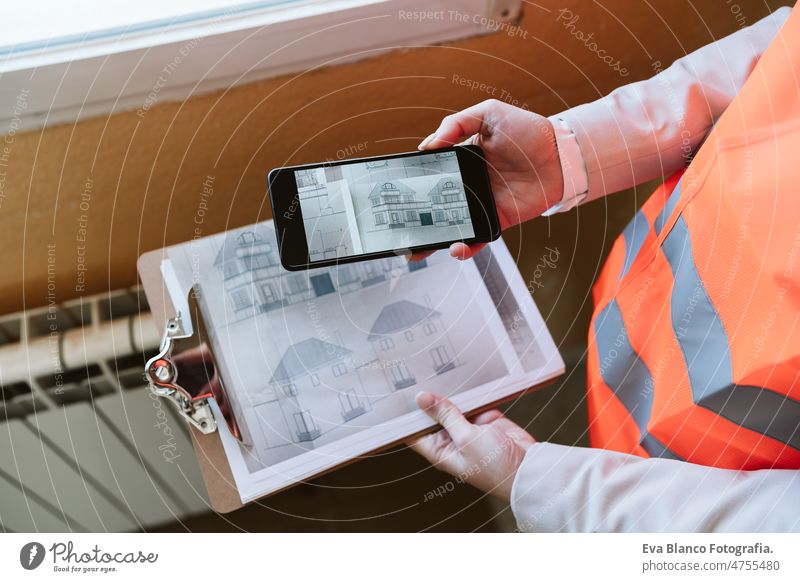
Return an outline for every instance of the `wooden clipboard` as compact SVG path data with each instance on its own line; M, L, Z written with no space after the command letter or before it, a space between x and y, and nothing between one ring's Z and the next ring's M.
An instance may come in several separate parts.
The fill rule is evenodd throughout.
M218 431L209 434L205 434L193 426L189 425L193 446L208 493L209 500L214 510L220 513L229 513L244 506ZM167 258L168 247L146 253L141 256L137 264L140 279L149 303L154 322L160 332L164 331L167 322L178 315L161 271L162 262ZM468 416L472 417L499 405L516 399L525 393L543 388L555 382L555 377L541 382L475 409L469 411ZM425 434L438 430L439 426L432 427L403 437L372 451L374 455ZM320 476L356 461L352 458L314 476ZM264 495L263 497L271 496L292 486L291 484L283 488Z

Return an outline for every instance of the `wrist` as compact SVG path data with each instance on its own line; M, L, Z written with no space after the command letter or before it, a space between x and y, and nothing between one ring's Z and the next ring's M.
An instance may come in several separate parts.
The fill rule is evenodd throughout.
M557 116L547 118L553 127L555 147L562 177L562 196L542 214L548 216L560 212L568 211L583 202L588 195L588 176L580 147L573 131L565 121Z

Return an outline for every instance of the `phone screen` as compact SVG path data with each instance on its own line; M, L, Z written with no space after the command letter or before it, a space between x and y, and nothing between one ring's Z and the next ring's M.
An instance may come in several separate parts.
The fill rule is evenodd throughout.
M470 239L475 236L462 174L455 150L405 157L396 157L294 170L294 175L310 261L326 260L428 245L456 240Z

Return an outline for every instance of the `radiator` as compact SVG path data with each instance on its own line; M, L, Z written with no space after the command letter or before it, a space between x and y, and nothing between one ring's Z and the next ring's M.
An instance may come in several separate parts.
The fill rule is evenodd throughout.
M156 353L160 338L140 288L126 289L0 317L0 531L36 532L101 531L145 531L210 509L185 423L175 415L168 403L154 398L146 388L142 372L145 361Z

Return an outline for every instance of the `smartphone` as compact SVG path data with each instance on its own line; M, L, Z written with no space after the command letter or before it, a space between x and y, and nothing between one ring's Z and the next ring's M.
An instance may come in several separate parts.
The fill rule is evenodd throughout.
M269 172L268 184L281 261L285 269L293 271L445 248L458 241L468 244L490 242L500 237L500 228L484 155L478 146L466 145L441 149L280 168Z

